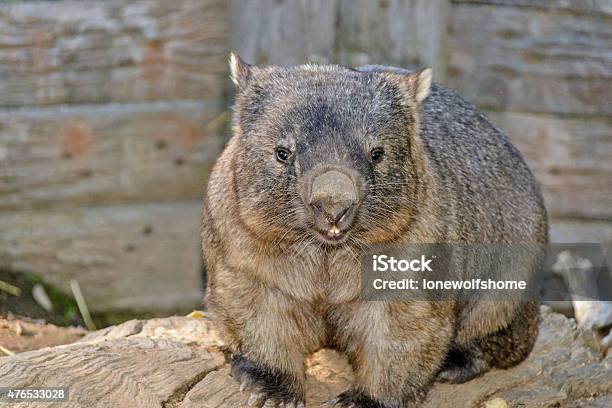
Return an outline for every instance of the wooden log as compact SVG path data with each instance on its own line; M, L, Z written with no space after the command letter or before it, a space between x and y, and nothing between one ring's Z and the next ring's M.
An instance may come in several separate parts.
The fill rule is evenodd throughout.
M10 314L6 317L0 317L0 355L8 355L21 352L40 349L46 347L60 345L74 342L86 335L87 331L79 327L59 327L52 324L45 324L44 321L14 316Z
M70 401L48 405L54 407L93 407L142 408L169 407L193 408L244 407L248 395L240 393L238 385L229 374L228 357L222 352L223 346L214 329L214 324L206 318L173 317L146 321L133 321L92 333L77 343L0 358L0 386L25 387L48 386L69 386ZM593 342L590 334L576 329L575 323L544 308L539 337L531 356L522 364L507 370L493 370L482 377L460 385L437 384L430 393L425 408L481 407L494 401L512 406L543 407L609 407L612 402L612 354L604 358ZM317 407L321 402L348 388L353 376L345 358L330 350L322 350L309 357L307 364L308 384L308 408ZM37 407L37 403L14 403L14 407Z

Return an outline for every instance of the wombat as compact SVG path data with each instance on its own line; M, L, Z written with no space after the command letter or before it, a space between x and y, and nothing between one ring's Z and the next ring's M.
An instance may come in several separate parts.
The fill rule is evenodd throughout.
M232 375L251 393L247 400L249 406L304 407L305 393L304 356L326 346L345 353L355 372L354 387L326 403L337 407L418 407L435 381L464 382L494 367L509 367L522 361L530 353L537 333L538 308L534 302L463 303L454 301L366 301L361 298L360 250L378 243L547 243L547 218L538 186L518 151L486 117L451 90L433 82L430 68L413 73L399 68L371 66L354 69L339 65L251 66L234 54L230 57L231 77L236 87L232 136L211 174L203 207L203 252L209 276L206 301L232 354Z

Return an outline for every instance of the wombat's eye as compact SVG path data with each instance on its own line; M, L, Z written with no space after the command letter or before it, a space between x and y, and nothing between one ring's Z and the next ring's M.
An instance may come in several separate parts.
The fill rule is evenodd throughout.
M384 154L384 152L383 148L377 147L378 148L373 148L370 152L370 160L375 164L379 163L382 159Z
M279 162L283 163L287 162L290 156L291 156L291 152L285 148L281 147L277 147L275 151L276 158Z

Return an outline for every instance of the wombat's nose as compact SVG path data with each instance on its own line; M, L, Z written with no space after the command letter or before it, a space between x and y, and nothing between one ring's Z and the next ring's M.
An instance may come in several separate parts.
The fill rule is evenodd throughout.
M329 170L313 178L309 203L317 218L324 218L324 221L332 225L336 226L358 201L358 197L357 190L353 181L350 177L342 172L335 170Z

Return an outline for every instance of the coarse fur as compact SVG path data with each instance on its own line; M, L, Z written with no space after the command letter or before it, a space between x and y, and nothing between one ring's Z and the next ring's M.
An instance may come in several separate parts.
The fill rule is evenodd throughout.
M250 66L233 54L230 63L236 94L233 121L233 135L211 174L203 207L203 250L209 277L206 300L233 355L233 376L253 393L248 401L254 406L299 406L304 400L304 356L324 346L345 352L355 371L355 387L328 403L339 407L418 407L435 381L464 382L494 367L509 367L522 361L531 351L537 332L537 305L516 302L396 301L361 301L360 250L377 243L547 243L547 217L537 185L517 149L475 107L441 85L431 83L431 70L411 72L396 68L375 66L354 69L337 65L267 66ZM339 166L360 179L362 196L350 230L337 242L329 242L314 231L304 193L309 174L320 172L328 166ZM374 147L384 149L384 159L375 165L368 155ZM274 155L279 147L292 154L282 163Z

